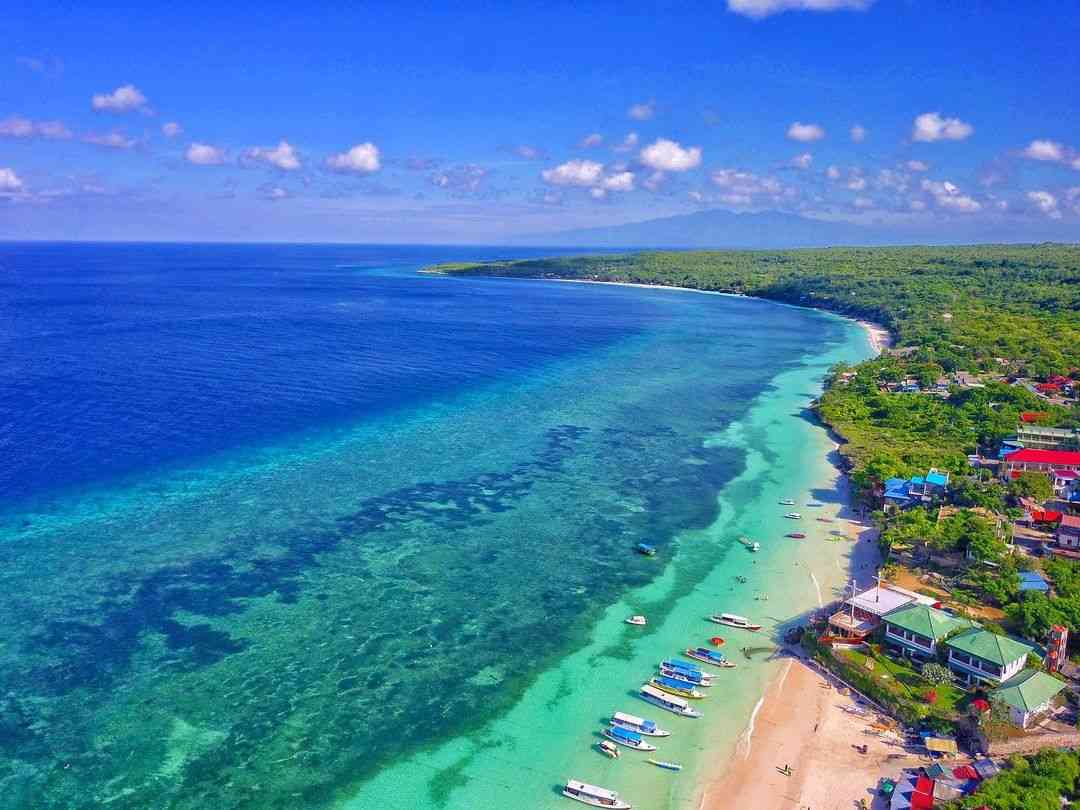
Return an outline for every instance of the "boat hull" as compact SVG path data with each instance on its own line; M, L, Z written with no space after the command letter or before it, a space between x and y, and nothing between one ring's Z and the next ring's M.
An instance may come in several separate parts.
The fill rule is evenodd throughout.
M684 654L688 657L701 662L706 663L719 668L734 668L735 665L725 659L718 661L702 656L691 650L687 650Z
M695 709L688 707L684 709L667 705L659 700L649 695L639 693L639 697L643 700L655 706L678 716L694 719L698 719L702 717L702 713Z
M656 746L642 741L638 743L620 738L608 730L604 730L604 736L616 744L634 750L645 752L651 752L657 750Z
M614 803L607 803L600 800L585 795L575 794L564 788L562 794L566 797L587 805L597 807L602 807L608 810L632 810L632 805L621 800L619 800Z
M762 626L758 624L742 624L733 622L714 616L710 616L709 620L717 624L735 628L753 631L758 631L762 629Z
M663 676L686 683L690 687L704 687L706 688L714 686L711 677L703 675L700 680L692 680L682 677L678 670L661 667L660 672Z

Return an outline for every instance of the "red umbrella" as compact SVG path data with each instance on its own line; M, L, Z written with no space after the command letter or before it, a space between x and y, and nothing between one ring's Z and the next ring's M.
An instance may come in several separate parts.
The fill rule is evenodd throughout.
M713 645L718 647L725 644L725 640L721 637L713 637L709 640Z

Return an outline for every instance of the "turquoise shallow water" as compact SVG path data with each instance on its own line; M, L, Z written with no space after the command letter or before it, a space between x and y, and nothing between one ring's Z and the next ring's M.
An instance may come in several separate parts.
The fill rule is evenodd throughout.
M760 662L721 674L723 698L705 701L706 719L673 737L671 750L689 769L676 777L623 759L609 764L587 750L601 716L616 708L647 713L630 695L661 654L712 634L703 612L724 608L762 615L771 626L793 615L815 591L790 554L828 561L817 579L839 570L835 545L792 548L778 541L776 489L801 497L822 477L824 437L801 414L829 363L866 353L862 332L835 317L756 301L656 290L418 277L407 271L325 271L350 257L316 254L239 256L256 267L217 302L203 300L162 321L171 342L145 365L124 362L152 339L95 315L82 325L45 303L46 320L16 320L58 366L55 389L27 388L30 411L44 424L14 436L21 452L5 466L0 575L0 783L10 807L432 807L547 806L558 781L572 775L609 783L655 808L691 801L702 751L724 746L743 727L770 666ZM734 538L745 531L767 543L754 564ZM623 615L643 609L653 621L644 633L623 627ZM661 547L651 561L631 553L640 539Z

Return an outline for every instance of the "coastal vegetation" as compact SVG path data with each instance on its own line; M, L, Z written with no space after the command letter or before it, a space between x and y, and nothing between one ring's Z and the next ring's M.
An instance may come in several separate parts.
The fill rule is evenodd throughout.
M1008 763L1008 767L996 776L982 783L972 795L944 806L952 810L970 810L981 807L990 807L996 810L1058 810L1078 797L1078 782L1080 778L1080 751L1047 749L1030 756L1013 756Z

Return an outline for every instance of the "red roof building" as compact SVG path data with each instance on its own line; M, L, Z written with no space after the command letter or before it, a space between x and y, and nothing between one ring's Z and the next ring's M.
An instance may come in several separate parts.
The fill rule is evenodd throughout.
M1049 417L1049 414L1045 412L1039 412L1025 411L1020 414L1021 421L1025 423L1036 423Z
M1040 472L1049 473L1056 470L1065 470L1080 471L1080 452L1056 450L1043 450L1024 448L1007 455L1001 464L1003 477L1017 477L1011 473L1026 472Z

